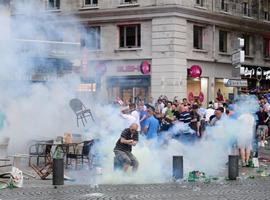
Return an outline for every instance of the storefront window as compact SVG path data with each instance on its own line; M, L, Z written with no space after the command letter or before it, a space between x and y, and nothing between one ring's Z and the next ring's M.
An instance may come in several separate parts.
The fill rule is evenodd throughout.
M150 95L150 76L127 76L123 77L112 77L108 78L107 82L108 90L108 94L110 101L114 101L117 98L121 98L125 104L127 104L132 103L130 102L136 103L141 100L147 102L148 102Z
M222 78L218 78L216 79L215 80L215 86L214 90L215 96L215 100L221 101L225 101L231 98L230 97L232 94L233 96L233 87L226 87L224 83L224 79Z

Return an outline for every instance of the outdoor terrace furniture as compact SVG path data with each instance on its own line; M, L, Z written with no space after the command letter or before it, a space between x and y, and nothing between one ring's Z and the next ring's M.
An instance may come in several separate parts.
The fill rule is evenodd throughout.
M45 163L41 166L36 165L32 163L30 163L30 165L35 172L39 175L41 179L44 179L52 173L53 167L53 160L54 156L57 160L57 158L64 159L67 164L67 152L71 151L68 149L76 148L74 147L78 145L78 143L67 143L69 144L61 143L46 143L42 142L40 143L36 143L35 145L39 147L40 146L44 147L44 146L49 147L51 148L45 148L46 150L44 156L45 154L44 160L45 158ZM60 151L60 155L59 153Z
M69 104L74 113L75 113L77 121L77 125L79 128L79 121L80 119L83 125L84 127L86 122L87 123L86 117L91 117L91 118L94 122L94 119L90 109L87 109L84 105L79 99L75 98L70 100Z
M82 165L83 165L85 158L90 166L91 162L91 154L90 156L91 147L93 146L94 142L94 140L90 140L88 141L84 141L75 146L71 146L71 147L69 150L69 151L66 156L66 168L68 167L69 161L75 160L75 166L77 169L78 161L80 161Z
M37 141L29 147L29 166L31 166L31 164L32 158L36 158L36 165L39 166L40 162L40 158L43 158L45 163L47 162L48 154L50 153L53 142L53 140L48 140L50 141Z

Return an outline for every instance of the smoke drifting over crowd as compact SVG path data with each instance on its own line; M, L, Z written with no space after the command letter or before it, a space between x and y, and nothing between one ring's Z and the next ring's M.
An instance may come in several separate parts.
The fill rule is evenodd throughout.
M24 42L33 39L43 41L53 38L62 37L63 34L71 36L69 42L78 42L78 38L72 38L72 33L66 28L68 24L55 23L52 15L48 13L42 13L35 4L23 3L16 9L27 16L14 16L11 22L5 7L0 8L0 22L1 26L0 39L0 53L1 57L0 70L0 88L1 92L0 103L0 111L5 117L4 127L0 131L0 137L5 136L10 137L9 153L27 153L29 141L35 139L49 139L54 138L67 132L83 134L85 138L99 138L99 143L94 147L98 153L103 175L99 178L98 183L144 183L169 182L172 172L172 155L184 155L184 169L186 174L189 170L200 170L214 176L222 171L227 161L231 138L235 137L239 139L252 138L252 131L246 131L247 124L252 126L253 120L249 117L241 123L235 120L223 118L217 126L207 129L207 135L201 140L193 144L184 144L171 138L164 133L167 145L162 145L164 141L160 141L154 145L150 145L142 138L133 150L139 162L139 169L137 173L124 175L119 172L113 172L113 148L122 131L125 127L124 121L119 114L119 109L108 105L101 105L93 100L87 95L81 95L77 91L81 76L72 72L65 75L57 76L57 79L41 83L33 83L27 79L35 69L37 63L32 58L40 57L45 58L49 57L46 44L41 46L41 42ZM95 122L88 123L86 128L77 128L75 117L68 103L73 97L78 97L94 112ZM257 109L256 99L247 97L240 100L236 108L240 114L253 114ZM82 175L78 170L76 177L80 183L80 177L84 180L89 174L89 184L91 180L91 172ZM75 24L77 18L70 18L73 22L72 27L81 27L79 23ZM74 57L66 58L71 61ZM38 63L41 67L44 63ZM183 127L180 123L179 128Z

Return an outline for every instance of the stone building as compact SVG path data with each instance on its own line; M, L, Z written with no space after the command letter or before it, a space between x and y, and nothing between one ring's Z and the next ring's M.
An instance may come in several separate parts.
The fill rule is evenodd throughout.
M57 38L43 39L51 41L47 44L49 58L59 59L64 58L69 59L73 64L73 70L82 68L84 80L80 89L90 92L99 92L110 101L118 97L128 100L144 99L148 101L150 97L158 98L161 94L171 98L177 97L179 98L203 95L205 103L216 98L216 94L219 88L226 99L233 98L234 87L225 87L223 79L248 79L248 86L241 89L249 92L259 87L261 92L268 92L270 85L270 0L34 0L35 4L39 5L42 15L53 14L55 22L62 23L68 22L63 32L67 33ZM231 56L237 48L236 45L238 37L245 38L245 61L242 65L240 77L232 77L233 68ZM18 12L15 8L16 2L24 0L13 0L13 17ZM197 74L191 77L190 70L193 66ZM24 39L20 41L26 43Z

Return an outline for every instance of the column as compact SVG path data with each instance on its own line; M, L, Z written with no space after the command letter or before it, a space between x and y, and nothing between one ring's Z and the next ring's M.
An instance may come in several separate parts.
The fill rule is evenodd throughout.
M181 99L186 96L187 84L187 64L186 57L187 43L186 39L187 29L187 22L185 19L178 17L164 17L160 18L156 18L152 20L152 69L151 84L152 88L151 93L155 99L161 95L166 95L170 100L176 96L177 96Z

